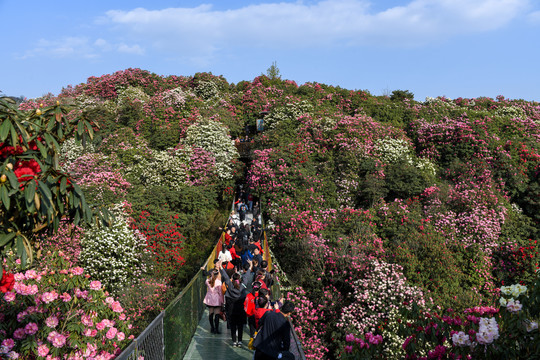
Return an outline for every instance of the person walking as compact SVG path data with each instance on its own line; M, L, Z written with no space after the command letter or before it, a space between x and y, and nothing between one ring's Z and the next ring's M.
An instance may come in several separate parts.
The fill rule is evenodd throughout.
M220 314L223 303L223 298L221 276L220 272L216 269L212 269L209 273L202 266L203 274L209 276L206 281L207 291L203 303L207 306L209 313L209 320L212 334L220 334L219 328L219 324Z
M256 302L258 298L259 294L259 290L261 286L261 282L255 281L252 285L252 291L249 293L247 295L244 302L244 309L248 318L249 329L250 333L250 341L255 335L256 329L255 316Z
M240 202L238 209L239 209L240 222L243 222L245 219L246 214L248 210L248 207L241 199Z
M241 283L241 275L237 272L233 274L231 279L222 267L220 262L218 262L218 267L220 270L223 281L227 287L225 294L225 307L227 319L231 333L232 345L236 347L242 347L243 331L243 327L247 321L246 313L244 309L244 302L246 295L245 289Z
M258 333L254 341L253 345L255 349L254 360L274 360L278 359L289 360L294 360L295 356L289 351L290 347L290 342L291 326L288 318L295 308L294 303L286 300L279 312L271 311L267 311L260 320L259 329Z

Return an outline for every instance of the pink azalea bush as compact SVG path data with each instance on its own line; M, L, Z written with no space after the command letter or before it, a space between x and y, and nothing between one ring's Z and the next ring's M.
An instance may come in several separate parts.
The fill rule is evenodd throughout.
M15 274L15 283L12 291L3 294L0 300L0 335L1 341L0 354L9 358L40 359L113 359L129 341L131 326L126 319L126 315L122 306L117 300L109 296L99 281L92 281L82 268L71 265L68 258L61 252L52 254L48 253L40 267Z

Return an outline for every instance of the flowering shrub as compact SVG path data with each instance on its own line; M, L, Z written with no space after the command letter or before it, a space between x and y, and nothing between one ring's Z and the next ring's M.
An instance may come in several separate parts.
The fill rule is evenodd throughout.
M187 128L198 120L199 114L198 106L201 106L201 100L189 92L178 89L157 93L143 106L144 116L137 120L134 130L145 137L152 148L162 150L175 146L185 135Z
M357 359L360 353L360 359L384 359L386 358L382 350L382 345L378 347L383 341L383 335L375 335L369 332L362 337L356 337L352 334L348 334L346 337L346 342L347 344L344 349L344 354L342 354L342 359Z
M175 155L173 151L162 151L152 150L149 155L149 159L143 159L129 170L133 175L137 174L141 183L148 186L164 186L177 191L186 185L187 175L187 164L183 162L181 158Z
M115 115L117 114L118 109L117 105L115 101L111 99L105 100L99 98L81 94L73 99L72 102L78 107L75 111L81 114L91 114L95 111L106 111L108 114Z
M65 94L70 96L84 94L105 99L114 99L118 97L118 92L129 87L140 87L149 95L153 95L160 90L174 88L187 83L189 79L179 76L162 77L144 70L128 68L130 69L119 71L112 74L108 74L97 77L93 76L88 78L87 83L79 85L73 89L65 88Z
M500 288L502 296L499 301L498 307L476 307L465 310L462 314L456 313L449 308L443 316L420 311L415 306L410 312L402 309L400 318L401 322L398 334L408 337L402 346L406 353L405 359L426 359L437 358L486 359L499 358L528 359L536 351L540 342L540 334L538 330L538 294L540 290L540 282L538 278L533 288L529 289L524 286L517 284Z
M265 117L265 126L271 129L277 129L281 127L287 127L292 121L292 123L296 122L298 118L302 115L309 113L313 111L313 106L309 102L304 100L304 101L297 103L288 103L284 106L275 108L270 114Z
M166 91L161 94L163 103L174 108L182 108L182 106L186 104L186 101L190 98L194 96L192 93L183 90L182 87L179 87L174 89Z
M185 261L183 254L183 244L185 241L184 237L180 232L180 227L175 223L175 219L169 219L169 222L164 222L151 226L148 218L150 214L146 211L142 211L138 218L132 222L132 228L144 235L146 248L155 256L155 261L156 265L160 270L165 272L168 276L172 276L184 265ZM174 217L178 220L178 214Z
M51 235L43 235L41 241L41 253L53 252L58 251L62 251L73 263L77 263L81 252L81 241L84 236L85 229L79 226L76 226L67 221L61 221L57 232Z
M115 203L126 199L127 193L132 185L124 177L120 168L115 165L115 160L101 153L88 153L81 156L70 164L69 170L81 186L88 199L95 205L110 206Z
M380 139L375 142L375 152L384 163L394 163L400 161L404 161L412 166L413 162L413 157L412 148L408 142L404 139L400 139L384 138L385 139Z
M426 305L422 291L417 288L406 285L406 281L401 272L401 266L394 264L388 264L382 261L377 260L373 260L364 278L354 281L352 285L354 290L354 297L355 301L349 306L342 309L342 314L339 322L337 326L357 333L372 332L376 330L377 325L388 318L391 311L401 308L403 304L410 304L414 303L421 307Z
M217 171L215 163L215 158L212 153L202 148L179 145L174 151L174 153L186 167L186 184L191 186L210 185L214 183L217 179Z
M519 244L512 242L501 244L499 248L495 249L493 255L493 269L496 276L502 284L506 284L517 281L528 284L532 284L536 277L536 271L539 269L540 257L539 249L540 245L537 240L528 239L526 243Z
M118 295L118 299L125 311L127 321L132 324L131 333L136 336L142 332L150 322L164 310L170 300L178 294L169 283L170 279L157 274L142 274L140 278L135 282L121 289ZM152 268L148 266L147 272L151 272Z
M60 146L68 137L75 136L77 141L90 140L93 136L93 123L79 117L68 117L68 109L57 101L55 105L44 107L40 105L36 110L22 111L18 110L13 101L0 98L0 116L3 130L0 135L0 209L0 256L12 250L16 252L24 265L33 260L33 250L37 245L37 234L45 232L54 232L62 218L67 217L77 225L81 222L91 223L101 217L95 218L78 185L72 179L70 175L61 171L57 160L60 152Z
M94 227L87 230L81 242L80 263L92 277L93 279L100 280L108 291L112 293L117 293L121 287L126 286L140 275L144 266L142 259L144 248L144 237L132 231L123 219L117 219L110 228L100 228Z
M211 81L199 81L197 85L194 90L196 95L205 100L209 100L218 96L219 95L219 91L218 86L215 82Z
M74 138L72 138L67 140L62 144L61 151L59 155L59 160L61 165L64 170L68 170L73 162L79 158L83 155L89 153L94 153L95 149L92 143L88 144L85 148L82 144L76 142Z
M143 104L150 100L150 96L147 94L139 87L128 86L127 88L118 90L118 94L117 103L118 107L120 107L132 104L138 102Z
M32 359L68 359L92 358L113 359L128 341L130 327L123 309L119 302L105 292L100 282L89 278L82 267L71 267L68 257L64 257L62 253L49 254L39 268L15 274L15 283L12 290L3 294L0 300L0 357Z
M325 308L322 304L316 305L311 302L304 291L301 287L297 287L294 291L287 294L287 299L295 303L295 311L293 315L295 327L295 331L301 342L307 359L324 359L330 350L325 345L323 337L326 329L323 324Z
M237 150L226 129L218 122L210 120L201 120L190 126L187 130L186 137L182 140L183 144L201 148L211 153L214 158L218 177L222 180L232 179L235 168L235 162L239 155Z

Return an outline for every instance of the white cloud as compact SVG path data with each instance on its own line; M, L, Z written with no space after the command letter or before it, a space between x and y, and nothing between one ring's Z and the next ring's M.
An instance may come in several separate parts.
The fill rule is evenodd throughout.
M104 51L111 51L113 47L111 46L107 40L101 38L94 40L94 45L98 48Z
M107 52L116 51L116 52L132 54L141 55L145 53L144 49L138 44L132 45L128 45L124 43L112 43L104 39L100 38L94 41L94 45L102 51Z
M41 40L35 48L27 52L23 57L39 56L93 58L112 53L143 55L150 51L161 51L164 58L172 58L207 66L215 57L227 55L229 48L245 50L248 57L251 48L274 49L330 49L334 47L369 45L388 47L408 47L436 43L449 38L494 30L505 26L523 14L531 4L531 0L412 0L402 5L375 11L375 5L380 6L375 0L299 0L295 1L254 4L235 9L217 10L211 5L153 10L138 8L129 11L110 10L97 20L102 37L93 40L91 35L84 37L69 37L58 40ZM540 22L540 15L536 12L529 15L528 20Z
M233 46L281 48L297 48L329 46L375 44L386 46L408 46L425 44L449 37L493 30L504 26L520 15L529 6L529 0L414 0L402 6L398 6L377 12L373 11L370 1L356 0L324 0L316 2L289 2L257 4L229 10L216 10L210 5L202 5L191 8L170 8L159 10L150 10L139 8L129 11L113 10L106 12L106 19L115 26L115 30L127 34L156 48L176 53L186 51L212 56L221 49Z
M118 52L131 54L142 55L144 54L144 50L141 46L137 45L133 45L131 46L123 43L119 43L117 47Z
M36 56L56 58L79 58L91 59L100 57L105 52L114 52L141 55L145 53L144 49L139 45L130 45L123 43L112 43L104 39L99 38L92 42L88 37L66 37L59 40L52 40L42 39L38 40L36 45L32 50L27 50L24 55L19 57L21 59L31 58Z
M92 58L97 57L97 55L92 47L89 43L89 39L85 37L65 37L59 40L52 40L40 39L34 48L29 50L21 57L22 59L40 56L44 56L56 58L75 57Z
M536 11L529 14L528 17L529 22L533 23L534 24L540 24L540 11Z

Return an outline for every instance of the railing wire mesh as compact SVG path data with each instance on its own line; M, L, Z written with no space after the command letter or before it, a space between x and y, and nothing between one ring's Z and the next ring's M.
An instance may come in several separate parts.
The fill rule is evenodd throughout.
M145 359L158 360L164 360L164 343L163 320L165 312L161 312L143 332L115 359L120 360L141 360Z

